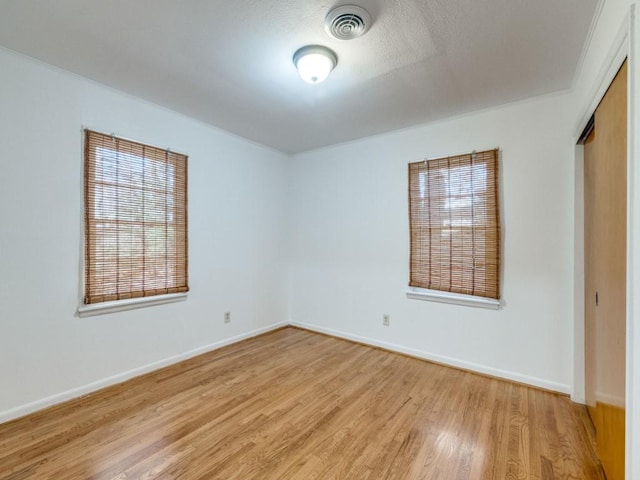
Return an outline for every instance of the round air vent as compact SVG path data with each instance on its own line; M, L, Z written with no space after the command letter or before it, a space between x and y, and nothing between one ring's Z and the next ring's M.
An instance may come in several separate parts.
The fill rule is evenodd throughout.
M372 22L370 14L364 9L355 5L346 5L335 8L328 13L325 19L325 28L328 34L337 39L342 40L350 40L361 36L369 30Z

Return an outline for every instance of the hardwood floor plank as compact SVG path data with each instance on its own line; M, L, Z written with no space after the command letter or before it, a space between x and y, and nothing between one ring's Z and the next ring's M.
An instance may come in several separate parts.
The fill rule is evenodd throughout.
M593 447L593 429L583 408L562 396L294 328L286 328L208 353L0 426L0 480L45 479L121 480L142 479L235 480L302 480L361 479L436 480L559 479L604 480Z

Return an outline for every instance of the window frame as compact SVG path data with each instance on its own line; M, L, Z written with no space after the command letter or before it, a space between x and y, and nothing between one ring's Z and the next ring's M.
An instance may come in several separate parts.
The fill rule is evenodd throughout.
M186 300L189 289L189 274L188 209L188 156L160 147L112 134L101 133L100 131L87 128L82 128L82 206L80 268L80 288L77 311L78 317L85 317L123 311L156 305L172 303ZM182 291L164 293L146 293L141 296L111 300L86 303L87 291L87 260L89 255L87 239L88 219L87 184L88 176L89 134L95 134L151 149L162 151L169 155L177 155L184 164L184 218L183 222L184 232L184 278L185 284ZM175 175L171 178L176 179Z
M502 297L503 275L503 266L502 257L503 248L501 199L500 158L500 150L497 148L480 152L473 151L469 153L424 160L419 162L412 162L408 164L408 173L407 177L408 185L409 241L409 283L406 293L407 298L421 300L498 310L506 305ZM413 253L412 244L412 200L411 195L412 165L416 166L431 161L446 161L459 158L468 157L473 161L476 155L494 153L494 190L495 212L497 235L495 246L497 250L496 256L497 266L497 298L436 289L425 288L424 286L412 286L412 257Z

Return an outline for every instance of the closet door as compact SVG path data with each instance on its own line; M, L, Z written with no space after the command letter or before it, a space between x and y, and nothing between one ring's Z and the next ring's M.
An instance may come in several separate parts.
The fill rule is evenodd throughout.
M595 424L598 454L609 480L624 480L625 418L626 273L626 197L627 133L627 70L625 62L596 110L594 128L585 143L585 341L586 394L589 411Z

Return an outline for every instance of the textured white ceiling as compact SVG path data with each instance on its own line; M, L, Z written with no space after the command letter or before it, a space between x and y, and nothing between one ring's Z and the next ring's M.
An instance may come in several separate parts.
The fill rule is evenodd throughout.
M307 0L0 0L0 45L162 105L279 150L294 153L409 126L570 87L598 0ZM347 41L334 40L325 33L323 22L327 12L336 5L358 3L372 14L375 23L364 37ZM317 43L333 48L339 58L338 65L324 84L308 85L299 78L290 58L300 46Z

